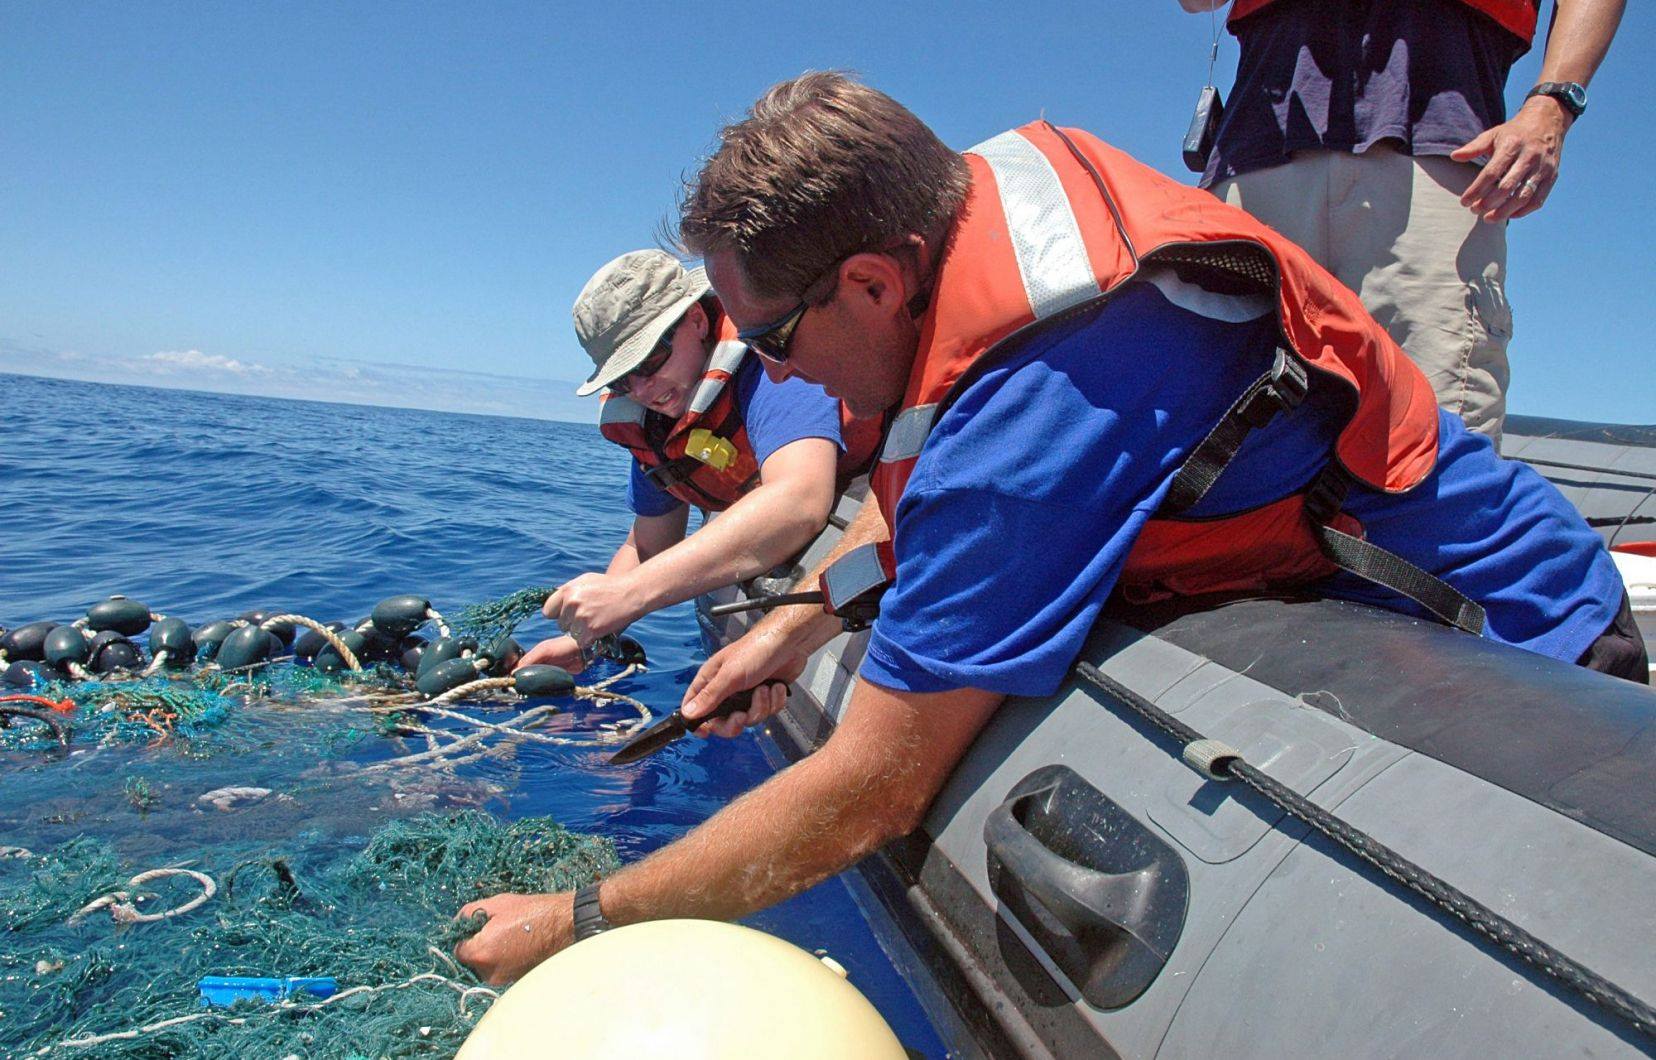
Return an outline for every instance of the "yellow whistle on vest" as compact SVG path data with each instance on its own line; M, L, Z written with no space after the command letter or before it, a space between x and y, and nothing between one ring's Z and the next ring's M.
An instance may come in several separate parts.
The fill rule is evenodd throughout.
M729 440L715 435L707 428L694 428L688 435L685 452L689 456L720 471L727 469L736 460L737 452L735 446Z

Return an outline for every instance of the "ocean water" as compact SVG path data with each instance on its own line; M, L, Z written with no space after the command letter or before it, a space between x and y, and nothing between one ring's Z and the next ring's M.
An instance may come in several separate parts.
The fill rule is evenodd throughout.
M0 374L0 626L50 618L67 622L110 593L122 593L196 624L262 607L296 611L318 619L356 621L388 594L420 592L442 611L604 567L631 520L623 502L625 455L584 425L132 388ZM483 763L474 771L480 805L502 817L550 815L572 829L608 836L627 861L667 843L772 772L755 737L729 741L684 740L627 771L605 766L605 753L586 747L526 747L509 763ZM226 826L208 814L196 835L150 834L118 797L124 778L163 764L176 777L176 748L138 746L121 750L112 768L76 769L75 758L32 761L0 753L0 842L47 850L83 832L117 836L130 851L172 852L182 841L211 842ZM913 1051L937 1057L945 1050L865 923L844 880L834 879L747 922L809 949L830 952ZM629 630L650 654L651 670L617 687L662 712L673 709L704 655L688 603L645 617ZM256 748L201 763L200 787L251 782L277 788L306 769L304 741L266 740ZM757 984L730 984L728 1004L709 994L710 1019L768 1004ZM372 831L382 807L355 805L329 811L360 816L360 831ZM517 631L525 647L553 631L538 617Z

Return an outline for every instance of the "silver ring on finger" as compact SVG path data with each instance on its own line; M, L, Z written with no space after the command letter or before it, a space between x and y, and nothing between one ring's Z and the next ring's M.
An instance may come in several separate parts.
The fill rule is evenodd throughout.
M1526 180L1521 184L1518 193L1518 197L1526 199L1533 196L1538 191L1538 185L1536 181L1532 180Z

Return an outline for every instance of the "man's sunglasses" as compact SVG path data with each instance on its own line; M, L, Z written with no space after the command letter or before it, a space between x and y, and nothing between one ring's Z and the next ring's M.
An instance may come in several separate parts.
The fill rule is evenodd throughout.
M791 341L799 323L810 304L803 299L783 316L772 322L738 331L738 338L762 357L776 365L784 364L789 358Z
M610 392L619 395L627 395L636 384L660 371L673 354L672 340L677 328L669 329L649 355L640 365L608 385Z
M839 267L856 251L838 257L820 274L808 284L798 303L784 315L769 323L739 330L738 338L762 357L776 365L784 364L789 359L791 343L800 321L807 310L828 300L828 292L813 297L813 292L831 278L837 279Z

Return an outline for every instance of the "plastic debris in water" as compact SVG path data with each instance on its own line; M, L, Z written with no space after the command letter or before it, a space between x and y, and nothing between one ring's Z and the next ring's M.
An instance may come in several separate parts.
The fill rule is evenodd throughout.
M332 977L283 977L207 976L201 978L198 983L202 1005L213 1007L228 1007L241 1000L249 1000L273 1003L287 1000L295 994L307 994L317 999L328 999L338 991L338 982Z

